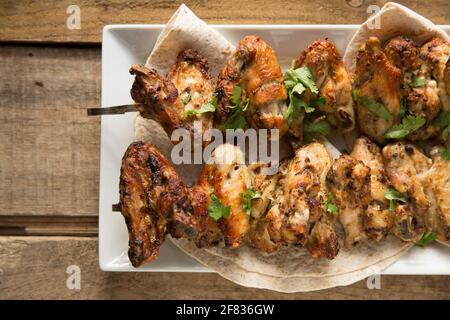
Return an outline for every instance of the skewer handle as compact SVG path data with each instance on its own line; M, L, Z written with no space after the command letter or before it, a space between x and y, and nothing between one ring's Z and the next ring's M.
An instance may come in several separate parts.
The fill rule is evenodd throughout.
M106 115L123 114L129 112L134 112L139 111L138 109L138 105L134 104L130 105L124 105L100 108L88 108L87 111L87 115L90 116Z

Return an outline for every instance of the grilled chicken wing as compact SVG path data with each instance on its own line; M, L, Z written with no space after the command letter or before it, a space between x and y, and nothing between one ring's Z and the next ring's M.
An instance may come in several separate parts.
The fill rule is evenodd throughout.
M425 189L431 204L430 208L427 213L426 222L428 228L436 232L439 240L450 240L450 161L443 158L442 154L443 150L442 147L434 147L430 152L433 163L424 184Z
M252 182L250 172L248 168L245 164L244 154L238 147L228 144L223 144L214 150L211 161L214 163L210 173L212 177L212 186L215 194L220 200L224 206L230 206L230 215L227 219L222 218L218 221L224 237L226 246L238 247L242 244L249 229L250 221L249 215L243 205L242 198L250 187Z
M351 79L345 67L341 57L337 49L332 41L326 39L324 40L317 40L308 46L297 59L295 63L295 68L304 67L308 67L314 78L320 94L325 98L325 104L317 106L320 113L326 115L328 122L332 124L335 128L339 128L345 132L353 130L355 119L351 94L352 86ZM316 97L310 92L308 92L310 101Z
M379 39L375 37L370 37L366 43L360 48L357 56L355 80L355 87L358 97L356 104L357 117L359 126L363 133L374 139L380 143L384 141L384 134L394 123L398 116L400 109L400 94L401 70L392 64L388 59L386 55L381 49ZM392 117L381 117L369 109L371 103L378 103L383 105L389 112Z
M367 95L367 91L360 91L360 95L367 96L376 102L381 102L391 114L391 119L383 119L364 108L364 100L358 99L358 119L361 129L367 134L379 142L383 142L383 133L393 125L401 122L400 117L406 113L425 119L425 124L407 135L407 139L414 141L438 137L442 129L432 123L442 110L450 110L450 96L447 90L448 82L446 75L446 67L450 54L450 44L440 38L434 38L427 42L420 48L409 38L398 36L389 40L383 50L381 50L379 40L373 37L369 39L358 55L357 62L356 86L357 90L362 82L372 83L370 74L374 70L373 65L378 64L384 67L374 72L379 74L381 78L388 80L383 87L382 82L375 86L379 95L385 94L384 100L372 95ZM400 114L397 108L392 107L396 101L401 102L403 110ZM373 125L370 121L374 116L377 120Z
M279 136L282 137L288 128L283 116L286 106L287 95L283 80L283 75L274 51L267 43L257 36L246 36L240 41L234 54L220 73L215 93L219 101L215 116L217 125L223 124L233 110L230 107L230 99L234 86L239 85L244 91L244 95L250 101L246 116L248 123L255 128L280 129Z
M397 206L394 217L397 232L396 235L405 240L414 241L419 240L424 230L426 213L430 206L430 203L423 187L427 172L431 165L431 160L428 158L411 143L399 142L398 143L390 144L384 147L382 151L386 171L393 187L399 192L407 195L409 204L405 205Z
M450 55L450 43L440 38L433 38L422 46L420 50L420 54L422 61L422 73L430 73L433 80L437 83L438 93L441 103L443 111L450 111L450 94L448 90L448 78L446 82L446 77L445 73L449 71L447 67Z
M269 221L266 216L268 209L273 205L276 200L274 196L278 187L280 176L280 174L267 175L263 174L264 170L267 166L267 164L258 163L249 165L249 168L253 177L253 188L260 196L252 201L251 206L251 225L249 231L249 244L261 251L270 253L278 249L280 244L272 240L268 229ZM287 162L284 160L280 167L285 167Z
M348 155L343 155L333 162L332 166L327 175L327 184L329 189L334 195L339 211L339 219L344 229L345 235L345 245L348 246L354 245L365 238L364 229L362 223L362 213L367 209L370 199L370 168L361 161L359 161Z
M335 218L331 213L327 212L325 202L328 196L325 181L326 174L331 164L331 160L324 146L319 143L311 143L296 150L293 158L282 161L278 175L266 176L256 175L253 186L261 193L261 198L252 203L252 225L249 236L253 246L267 252L272 252L280 246L290 244L305 245L313 257L325 257L332 260L339 251L338 237L335 228Z
M177 61L169 72L166 78L158 74L156 70L152 70L140 65L133 65L130 70L131 74L135 75L135 79L131 91L131 95L134 101L141 104L139 111L143 117L156 120L164 129L169 137L175 129L182 128L186 129L193 134L194 130L194 120L200 120L202 124L202 133L213 126L213 113L209 112L194 114L196 110L200 109L202 104L210 102L212 98L213 89L207 61L196 52L190 49L181 52L178 56Z
M382 155L380 149L375 143L364 137L360 137L355 141L351 155L355 159L363 162L370 170L370 201L367 210L364 211L362 217L362 223L364 231L368 238L378 241L385 237L388 233L391 227L391 215L388 209L388 204L385 198L385 193L388 189L389 184L384 167Z
M141 142L135 142L129 146L123 158L122 163L120 181L120 205L129 233L129 249L128 254L132 265L136 267L153 260L158 257L160 248L167 232L176 237L196 238L194 213L189 201L188 191L173 168L159 151L152 145Z

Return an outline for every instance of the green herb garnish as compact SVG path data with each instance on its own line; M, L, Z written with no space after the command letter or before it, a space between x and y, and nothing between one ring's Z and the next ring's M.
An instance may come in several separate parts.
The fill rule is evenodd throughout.
M384 137L387 139L401 139L405 137L412 132L414 132L425 124L426 120L425 118L418 116L411 115L407 115L402 118L401 124L394 125L385 133Z
M210 217L217 221L221 218L229 218L231 210L231 209L230 205L225 207L217 196L213 194L210 195L211 201L208 207L208 212Z
M216 110L217 104L217 98L214 96L213 96L210 102L202 104L199 109L191 109L186 111L186 116L190 117L194 116L198 117L201 114L209 112L213 112Z
M352 89L351 96L352 94L352 100L355 102L357 102L359 95L359 93L357 89Z
M390 121L393 119L392 115L389 111L383 104L379 103L372 99L368 97L364 96L358 96L357 100L360 104L368 109L368 110L382 118L388 121Z
M303 124L303 137L307 140L311 140L318 137L328 135L332 130L331 126L326 120L322 120L314 122L310 122L306 118Z
M307 67L294 68L295 60L293 60L291 68L287 70L284 76L284 82L288 93L289 103L287 110L283 114L284 118L289 125L304 112L306 113L310 113L314 111L316 106L320 105L325 103L325 97L320 97L313 100L309 106L301 97L301 96L307 88L313 93L316 94L319 92L311 72Z
M183 105L185 105L189 103L191 99L191 93L187 92L186 91L183 95L182 101L183 103Z
M442 129L442 137L445 141L447 139L450 132L450 112L446 111L442 111L433 121L433 125L438 126Z
M398 114L398 118L401 119L405 116L408 110L407 103L407 98L402 98L400 101L400 109Z
M223 131L229 129L234 129L232 130L240 129L244 129L246 126L246 121L244 113L247 109L249 105L249 99L242 100L242 88L237 85L233 89L232 94L230 98L231 106L229 106L232 110L225 122L222 124L221 128Z
M389 210L394 212L397 202L407 203L407 199L406 196L394 189L390 188L391 189L386 190L384 195L387 200L389 200Z
M323 96L319 96L319 97L311 101L311 106L315 108L316 107L321 106L326 104L326 98Z
M450 160L450 149L448 148L443 148L441 151L441 155L444 160Z
M336 205L334 203L334 198L332 194L330 193L329 192L325 203L326 211L336 216L338 215L338 209Z
M424 77L418 76L414 74L412 76L412 80L410 84L410 86L414 88L418 87L422 87L424 86L426 81Z
M437 235L435 232L431 231L428 231L424 233L419 241L415 243L416 245L424 247L432 242L436 239Z
M251 208L251 201L254 199L261 198L261 194L253 189L254 188L248 188L245 193L240 193L241 200L242 202L242 206L247 212L247 214L250 214Z

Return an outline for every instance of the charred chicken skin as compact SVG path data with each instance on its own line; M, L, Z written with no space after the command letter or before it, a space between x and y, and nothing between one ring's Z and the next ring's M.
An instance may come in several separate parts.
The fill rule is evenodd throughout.
M211 101L213 93L213 87L207 61L193 50L188 49L181 52L178 56L177 61L170 70L166 78L156 72L156 70L149 69L140 65L133 65L129 72L136 77L131 90L131 95L134 101L138 103L140 114L145 118L153 119L158 122L169 136L178 128L182 128L186 129L193 134L194 130L194 120L200 120L202 124L202 130L205 131L213 126L213 116L212 112L195 113L202 105Z

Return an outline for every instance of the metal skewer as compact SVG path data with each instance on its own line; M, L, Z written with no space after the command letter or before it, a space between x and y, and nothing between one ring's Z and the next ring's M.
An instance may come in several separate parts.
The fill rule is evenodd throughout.
M129 112L135 112L139 111L138 107L142 105L140 104L132 104L130 105L122 105L109 107L89 108L87 110L87 115L89 116L108 115L123 114Z

